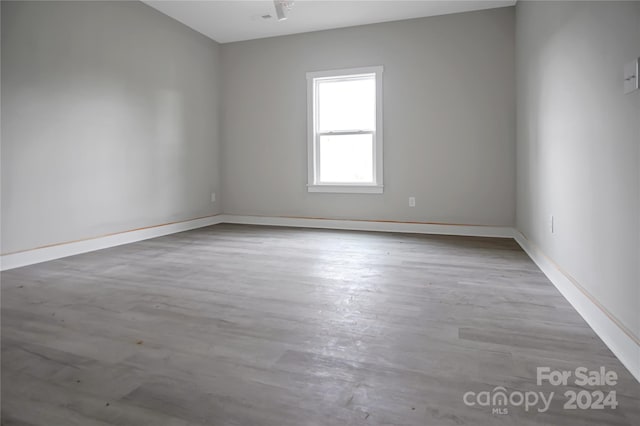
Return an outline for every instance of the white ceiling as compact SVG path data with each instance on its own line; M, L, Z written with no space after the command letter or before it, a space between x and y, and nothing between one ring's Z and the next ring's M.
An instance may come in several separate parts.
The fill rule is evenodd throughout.
M272 0L141 0L145 3L201 33L219 42L223 43L336 28L462 12L515 5L516 0L444 0L438 1L416 0L296 0L285 21L278 21L274 18L263 20L262 15L270 14L275 17L275 8Z

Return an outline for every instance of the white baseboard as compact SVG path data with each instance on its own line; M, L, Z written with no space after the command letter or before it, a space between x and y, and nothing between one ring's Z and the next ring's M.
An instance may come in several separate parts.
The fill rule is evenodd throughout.
M415 233L478 236L512 238L512 228L504 227L457 225L431 224L397 222L385 222L350 220L312 219L302 218L224 215L213 216L180 222L166 224L73 242L63 243L4 255L0 256L0 270L2 271L107 248L175 233L221 223L247 224L315 228L372 231Z
M565 272L536 246L519 232L514 230L514 238L528 255L601 339L640 383L640 343L637 337L630 331L590 294L573 278Z
M0 256L0 270L3 271L16 268L98 250L148 239L220 223L220 215L213 216L155 226L142 229L133 230L84 240L54 245Z
M458 225L427 223L355 220L345 220L310 218L282 217L252 216L230 215L222 214L221 223L295 227L366 231L409 233L451 235L508 238L513 238L513 229L509 227L474 225Z

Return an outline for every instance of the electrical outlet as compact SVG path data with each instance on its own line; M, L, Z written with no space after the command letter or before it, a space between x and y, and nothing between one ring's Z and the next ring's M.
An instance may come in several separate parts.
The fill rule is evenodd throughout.
M415 197L409 197L409 207L415 207L416 203L416 201Z
M213 204L216 200L216 194L217 193L213 192L211 194L211 201Z

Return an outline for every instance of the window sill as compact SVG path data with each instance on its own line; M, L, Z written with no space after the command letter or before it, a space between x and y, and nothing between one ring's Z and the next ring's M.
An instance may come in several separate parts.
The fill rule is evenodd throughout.
M383 194L383 185L307 185L308 192L321 193L349 193L372 194Z

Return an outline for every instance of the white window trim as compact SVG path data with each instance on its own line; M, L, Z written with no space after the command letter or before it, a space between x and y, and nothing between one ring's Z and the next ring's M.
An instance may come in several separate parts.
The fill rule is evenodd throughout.
M383 193L383 88L382 80L383 66L366 67L310 72L306 74L307 80L308 144L308 182L307 186L308 192L351 193L358 193L379 194ZM316 122L314 115L316 109L314 103L317 98L314 94L316 85L314 80L327 77L354 76L363 74L375 74L376 82L376 128L373 134L374 151L373 172L375 181L372 185L368 183L362 184L358 183L342 184L325 184L317 183L318 162L319 160L316 154L317 143L316 138L317 133L315 127ZM332 132L336 134L349 134L370 133L359 131L347 131L343 132Z

